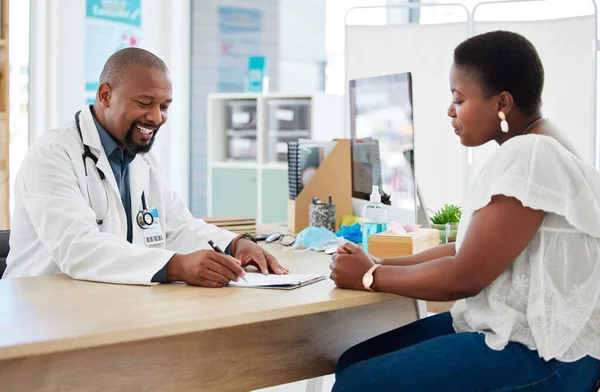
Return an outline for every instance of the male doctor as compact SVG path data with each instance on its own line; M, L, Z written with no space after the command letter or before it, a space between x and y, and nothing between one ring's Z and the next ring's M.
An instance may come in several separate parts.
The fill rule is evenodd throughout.
M264 273L284 274L288 272L271 255L255 244L250 236L238 236L194 218L184 204L169 187L153 155L149 152L159 129L166 121L169 106L172 100L172 87L168 70L164 62L150 52L137 48L127 48L114 53L107 61L101 74L95 103L74 114L74 119L63 127L46 132L30 148L17 175L15 190L15 206L5 278L24 277L64 273L75 279L127 284L149 284L180 281L199 286L220 287L243 276L247 265L255 265ZM209 246L209 239L226 254L219 253Z

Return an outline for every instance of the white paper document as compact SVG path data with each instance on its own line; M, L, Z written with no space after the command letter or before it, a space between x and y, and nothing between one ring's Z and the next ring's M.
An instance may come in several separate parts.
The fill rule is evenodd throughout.
M325 279L327 277L323 276L310 274L299 274L277 275L273 274L265 275L261 273L247 273L245 276L247 282L240 278L238 282L231 282L227 285L234 287L266 288L275 289L293 289Z

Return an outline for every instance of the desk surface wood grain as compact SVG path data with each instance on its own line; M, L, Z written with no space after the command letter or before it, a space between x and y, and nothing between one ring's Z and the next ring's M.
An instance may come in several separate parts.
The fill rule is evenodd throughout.
M291 291L226 287L218 289L199 288L180 284L166 284L154 286L130 286L77 281L63 275L0 281L0 360L61 352L137 341L226 328L344 309L399 300L396 295L336 289L332 281L328 279ZM314 273L328 276L329 256L313 252L284 252L280 245L266 245L267 249L279 259L280 263L290 269L290 273Z

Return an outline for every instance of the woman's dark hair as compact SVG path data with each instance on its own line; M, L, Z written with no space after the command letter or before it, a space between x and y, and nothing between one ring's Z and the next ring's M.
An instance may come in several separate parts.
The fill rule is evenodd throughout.
M518 34L506 31L496 31L474 36L461 43L454 51L454 60L455 66L473 73L490 96L506 91L512 95L516 106L526 114L533 114L540 109L544 80L544 72L542 63L536 50L530 41Z

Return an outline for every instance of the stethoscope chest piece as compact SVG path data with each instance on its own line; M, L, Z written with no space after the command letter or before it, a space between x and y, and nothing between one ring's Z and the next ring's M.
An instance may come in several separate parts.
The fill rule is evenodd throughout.
M145 196L145 192L143 192L141 197L142 201L142 210L138 212L136 219L139 227L143 229L147 229L153 225L154 221L154 217L150 211L147 207Z
M143 229L147 229L148 228L154 223L154 218L152 214L148 211L144 210L137 213L137 222L139 226Z

